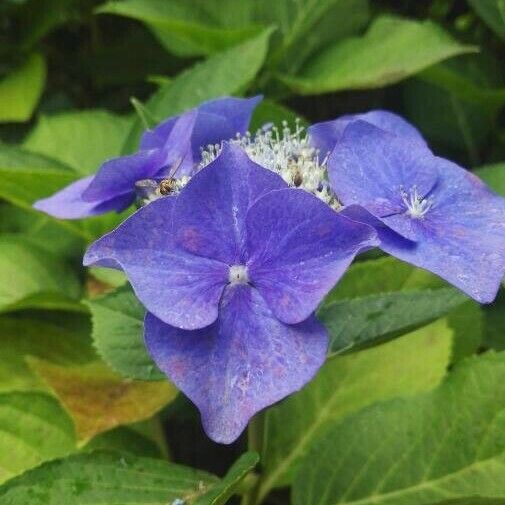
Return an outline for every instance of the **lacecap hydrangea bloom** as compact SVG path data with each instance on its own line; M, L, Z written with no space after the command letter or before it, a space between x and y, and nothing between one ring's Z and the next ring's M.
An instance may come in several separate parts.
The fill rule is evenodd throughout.
M216 159L194 176L176 197L161 198L140 209L116 229L93 244L86 253L85 264L117 267L124 270L136 294L148 311L145 321L145 339L148 350L159 367L199 408L206 433L215 441L229 443L236 439L256 412L299 389L311 379L325 360L328 340L326 329L312 316L320 301L339 279L358 252L377 244L375 231L367 225L351 221L307 191L289 188L280 176L254 163L238 145L226 143Z
M260 98L246 100L227 98L205 103L144 133L138 154L106 162L90 183L81 181L36 205L57 216L80 217L130 205L135 199L143 206L116 229L96 242L87 251L84 264L123 269L146 310L145 343L157 366L199 407L206 433L217 442L229 443L237 438L253 414L305 385L325 360L327 332L314 316L315 309L358 253L376 245L396 257L432 271L481 302L492 301L503 277L505 264L504 199L492 193L480 180L457 165L434 155L416 128L395 114L378 110L313 125L307 133L297 124L293 132L285 125L280 129L267 125L253 135L246 131L252 111ZM94 188L94 204L89 199L88 188Z

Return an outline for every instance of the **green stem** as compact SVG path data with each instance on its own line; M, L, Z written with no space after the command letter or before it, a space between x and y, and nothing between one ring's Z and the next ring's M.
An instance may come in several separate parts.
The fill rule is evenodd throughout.
M260 413L251 420L248 427L248 450L257 452L261 456L263 449L265 430L265 419L264 414ZM250 484L244 492L241 501L241 505L256 505L258 502L258 494L261 477L257 475L254 475L254 480L251 479Z

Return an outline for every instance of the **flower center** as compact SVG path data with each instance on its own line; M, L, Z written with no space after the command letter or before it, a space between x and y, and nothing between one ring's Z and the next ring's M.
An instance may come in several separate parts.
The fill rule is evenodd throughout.
M403 201L407 208L406 213L413 218L418 219L423 218L433 205L434 201L432 197L425 198L419 195L418 191L417 186L414 185L409 192L401 189L401 196Z
M330 187L327 177L327 156L320 160L319 151L311 146L307 135L297 120L294 131L292 131L284 120L282 130L270 124L260 129L253 135L248 131L244 136L239 134L230 141L241 147L254 162L280 175L290 186L303 189L313 194L337 210L341 206ZM206 166L218 157L223 147L219 144L206 146L202 151L202 161L199 168Z
M229 267L229 272L228 279L231 284L248 284L249 280L247 268L245 265L233 265Z

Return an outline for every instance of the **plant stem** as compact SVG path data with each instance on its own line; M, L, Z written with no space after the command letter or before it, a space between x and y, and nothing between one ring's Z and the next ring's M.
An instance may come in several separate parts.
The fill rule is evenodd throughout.
M251 420L248 427L248 450L257 452L261 457L264 443L265 425L265 417L261 412ZM250 481L251 485L245 490L241 500L241 505L256 505L258 496L259 486L261 478L258 474L254 480Z

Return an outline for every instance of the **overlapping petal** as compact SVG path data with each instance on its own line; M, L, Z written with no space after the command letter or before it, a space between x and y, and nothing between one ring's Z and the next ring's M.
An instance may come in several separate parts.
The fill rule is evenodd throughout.
M254 414L302 387L313 377L325 360L328 339L324 327L312 317L297 325L286 325L277 320L257 290L247 286L227 287L222 301L218 320L214 325L200 330L189 332L169 326L150 314L145 317L145 339L148 350L160 369L195 403L201 412L204 429L210 438L220 443L231 443L238 437Z
M385 110L373 110L366 113L347 115L342 116L334 120L317 123L307 128L312 145L318 149L323 157L331 152L342 136L347 126L356 121L363 121L392 134L407 138L422 145L427 145L419 131L412 125L404 119L396 114Z
M419 232L417 223L410 218L405 200L414 190L421 199L428 198L438 181L439 174L435 164L436 158L427 147L406 137L401 137L388 133L364 121L355 121L347 127L328 160L328 172L331 185L339 200L345 205L358 204L365 208L395 231L406 238L415 240Z
M196 174L177 198L175 211L177 218L175 233L180 246L189 252L221 261L231 265L245 262L245 220L248 209L258 198L270 191L288 187L282 178L251 161L238 145L225 144L219 157L213 162Z
M90 184L94 176L87 176L72 183L56 193L47 198L41 199L32 204L34 208L54 217L64 219L79 219L101 214L113 210L120 212L130 206L133 200L131 195L120 194L111 198L92 202L87 202L82 199L82 194Z
M196 109L197 116L191 138L192 154L196 161L200 155L200 149L210 144L221 143L221 141L233 138L238 133L242 134L247 131L252 113L254 109L262 99L261 95L249 99L230 97L221 98L205 102ZM156 127L145 132L142 137L140 147L142 149L150 149L162 147L174 127L177 117L162 122Z
M475 176L450 161L433 156L432 165L439 175L436 185L431 192L432 206L421 219L409 218L415 228L415 241L408 240L397 233L387 220L379 220L362 207L351 205L342 212L349 217L369 224L375 227L381 241L380 247L390 254L414 265L428 270L438 275L479 302L486 303L493 301L505 274L505 199L493 193Z
M218 261L195 256L179 248L175 242L172 224L172 213L176 197L167 197L151 203L139 210L114 230L94 243L87 251L84 260L85 265L117 266L124 270L137 296L148 310L164 321L180 328L191 329L204 327L214 322L217 317L219 300L228 278L228 266Z
M247 248L249 252L250 281L262 294L277 318L286 323L293 324L304 320L313 313L322 299L341 277L356 255L363 249L377 245L376 233L372 227L352 221L337 213L316 197L302 190L286 189L271 192L261 198L252 206L247 215Z

